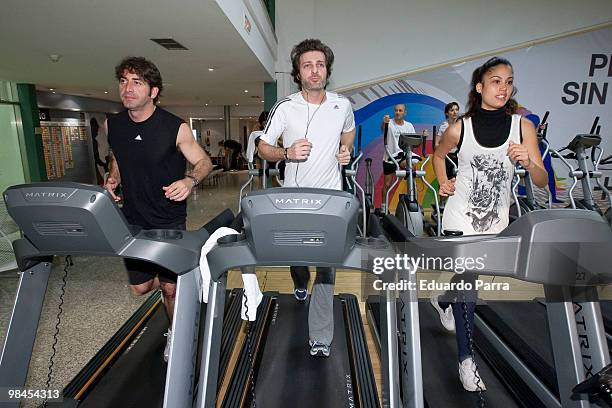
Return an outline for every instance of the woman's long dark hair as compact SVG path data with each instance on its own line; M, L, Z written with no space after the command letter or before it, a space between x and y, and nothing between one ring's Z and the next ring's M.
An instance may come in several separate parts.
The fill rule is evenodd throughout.
M506 59L499 57L493 57L487 61L481 66L474 70L472 75L470 91L468 97L467 109L464 117L473 117L481 106L482 100L481 94L477 92L476 85L483 82L484 75L493 68L499 65L506 65L512 69L513 68L510 62ZM513 88L513 93L506 105L506 112L511 115L516 113L519 105L513 97L516 92L516 88Z

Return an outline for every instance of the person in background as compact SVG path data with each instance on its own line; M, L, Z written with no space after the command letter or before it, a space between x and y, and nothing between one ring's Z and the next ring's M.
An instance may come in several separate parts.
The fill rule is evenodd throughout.
M388 151L395 159L399 163L401 168L406 168L406 159L402 150L399 146L399 138L400 134L416 134L414 126L409 122L404 119L407 112L405 104L397 104L394 108L394 116L392 121L389 115L385 115L381 124L381 130L385 130L385 124L388 124L388 129L386 137L386 143ZM384 181L383 188L381 192L382 196L381 207L384 213L385 209L386 194L393 182L395 175L396 167L385 149L383 160L383 165Z
M446 120L440 124L437 133L435 148L439 145L443 135L450 125L452 125L457 121L459 113L459 106L457 102L449 102L445 107L445 114ZM447 177L450 179L454 178L455 174L455 167L447 159L445 163L446 165ZM458 162L457 155L457 148L453 148L447 155L450 160L457 166Z

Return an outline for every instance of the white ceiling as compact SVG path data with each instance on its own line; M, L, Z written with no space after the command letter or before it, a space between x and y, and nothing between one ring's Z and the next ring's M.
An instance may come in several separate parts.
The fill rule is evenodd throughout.
M263 82L272 80L255 55L244 42L214 0L184 0L172 1L150 0L58 0L48 1L18 0L2 0L0 16L0 79L36 84L39 91L53 88L59 93L87 96L118 101L117 83L114 77L114 67L123 57L131 55L143 56L153 61L160 69L165 87L161 99L162 105L193 107L208 105L250 105L262 107ZM189 51L170 51L151 41L150 38L172 38L187 47ZM55 63L48 58L52 54L62 55L60 61ZM208 67L215 67L214 72L209 72Z

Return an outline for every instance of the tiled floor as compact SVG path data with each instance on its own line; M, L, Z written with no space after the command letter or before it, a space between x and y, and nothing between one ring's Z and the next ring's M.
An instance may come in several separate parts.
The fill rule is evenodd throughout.
M122 261L117 258L76 257L68 275L60 331L51 384L51 388L63 388L81 368L144 300L134 296L129 291ZM58 305L63 272L63 260L55 258L30 368L28 387L39 388L45 386ZM242 173L225 173L220 179L218 185L202 187L189 199L188 212L188 229L197 229L219 212L229 207L235 212L238 206L238 193L240 184L246 180L246 175ZM508 279L485 277L483 281L509 282L511 290L498 292L482 292L481 297L486 299L495 298L529 299L544 295L540 286ZM4 335L19 277L16 272L0 273L0 339ZM286 268L258 268L258 277L263 290L275 290L289 293L292 289L292 282ZM357 295L364 311L362 279L353 272L339 271L337 277L336 292L349 292ZM449 274L431 273L421 273L419 279L446 281L450 279ZM230 275L229 286L241 286L240 277L235 273ZM376 353L371 353L377 376L380 380L380 366ZM420 292L420 298L428 298L429 292ZM610 299L610 291L605 291L601 296ZM368 328L369 344L373 345Z

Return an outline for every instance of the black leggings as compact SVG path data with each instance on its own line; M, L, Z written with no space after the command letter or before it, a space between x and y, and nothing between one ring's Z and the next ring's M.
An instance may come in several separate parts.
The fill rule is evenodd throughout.
M468 339L467 331L470 330L473 339L474 316L478 290L474 289L477 277L475 274L455 274L450 282L456 284L462 281L465 283L470 283L472 290L459 291L455 290L448 291L439 297L438 304L444 311L450 305L452 309L455 322L457 347L458 349L458 358L460 362L471 356Z

